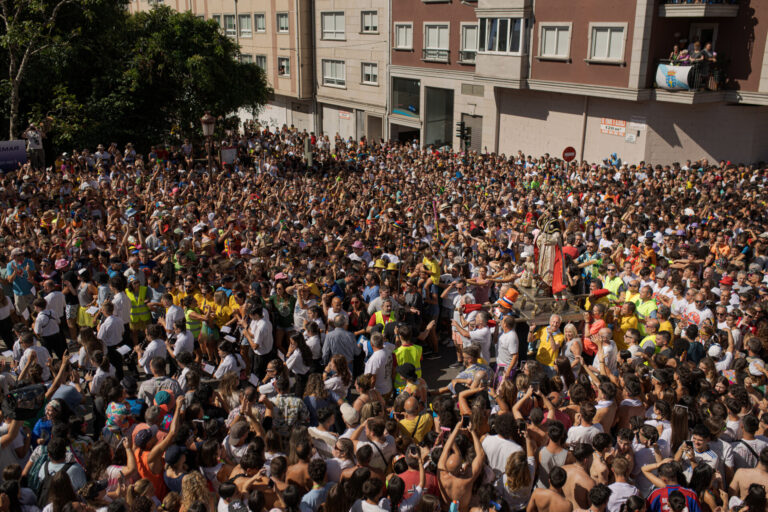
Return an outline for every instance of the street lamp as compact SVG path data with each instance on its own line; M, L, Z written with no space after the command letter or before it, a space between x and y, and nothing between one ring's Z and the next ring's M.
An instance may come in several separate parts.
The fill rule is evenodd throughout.
M208 167L209 174L212 170L212 139L214 131L216 119L208 111L200 118L203 134L206 138L206 147Z

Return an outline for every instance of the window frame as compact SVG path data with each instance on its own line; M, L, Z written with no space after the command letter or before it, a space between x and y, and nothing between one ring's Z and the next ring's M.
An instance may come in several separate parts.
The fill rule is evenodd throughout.
M252 38L253 34L253 17L251 13L239 13L236 22L236 29L239 33L239 37L244 38ZM247 18L249 26L249 30L246 34L243 30L243 25L242 20Z
M588 56L584 61L591 64L626 65L625 57L628 27L628 22L590 22L588 33ZM594 40L593 36L596 29L606 29L622 29L622 45L620 53L620 58L614 59L595 58L593 54L593 46Z
M321 75L322 81L321 80L322 86L342 89L346 89L346 62L342 59L321 59ZM335 77L330 77L325 73L327 64L329 65L334 63L341 64L342 76L341 78ZM329 78L333 81L339 82L341 83L336 83L328 82Z
M222 22L222 15L220 14L212 14L210 19L215 20L220 29L223 33L224 28Z
M346 17L344 11L326 11L320 13L321 23L321 40L336 41L346 41ZM337 16L341 16L342 24L341 37L328 37L327 34L331 33L337 36L339 32L336 26ZM334 20L334 30L332 31L326 30L326 21L327 17L332 17Z
M240 54L240 61L243 63L252 63L254 62L252 54ZM245 59L247 58L248 60Z
M422 60L428 62L436 62L445 63L450 61L450 45L451 29L450 22L444 22L423 22L423 35ZM428 28L436 27L439 29L445 28L446 33L447 48L437 47L428 47L427 43L428 37ZM434 56L427 56L428 51L437 52ZM444 51L446 54L444 58L439 54ZM438 39L440 38L438 29Z
M267 71L267 56L265 55L254 55L254 58L253 63L259 67L265 72ZM258 64L259 58L263 59L264 65L263 67Z
M224 33L227 37L231 37L233 38L237 36L238 28L238 22L237 17L233 14L224 14L222 17L222 26ZM231 34L227 27L227 20L230 19L233 21L233 30Z
M526 18L521 16L491 16L487 17L482 17L478 18L478 45L477 54L483 54L498 55L521 56L525 55L526 49L525 37L527 33ZM502 51L497 49L494 50L487 49L488 38L490 32L488 29L488 20L497 20L497 24L500 24L502 20L507 20L507 26L505 45L507 49ZM509 51L510 37L513 31L514 20L520 20L520 28L519 45L517 51ZM496 46L498 48L498 30L497 29ZM481 34L485 35L481 40Z
M266 13L253 13L253 29L254 33L264 33L267 31L266 18ZM263 29L260 30L258 27L257 19L259 19L260 17L263 21Z
M400 50L413 51L413 38L414 40L413 22L396 22L394 25L395 46L394 44L393 49ZM397 31L397 27L406 27L410 29L410 42L409 46L397 46L398 40Z
M288 78L291 76L290 71L291 73L290 64L290 59L289 55L284 57L277 57L277 71L278 75L276 76L283 78ZM281 61L287 61L287 67L286 65L287 73L283 74L280 74L280 65Z
M466 63L471 64L476 62L476 56L478 52L479 44L479 22L460 22L460 36L459 63ZM465 31L466 28L474 28L476 32L475 35L474 48L469 50L466 46ZM462 59L462 52L475 52L475 59L472 60Z
M361 62L361 84L371 86L379 86L379 67L377 62ZM365 76L366 74L365 70L365 66L374 66L376 73L376 81L374 82L365 80Z
M361 17L360 34L379 34L379 29L378 10L362 10L361 13ZM371 15L375 16L375 20L376 24L371 30L365 30L365 15Z
M571 22L540 22L539 27L538 50L537 60L569 61L571 57L571 50L573 23ZM568 29L568 40L566 55L547 55L543 53L544 45L544 37L546 29L556 29L555 32L559 29Z
M280 34L285 34L290 33L290 27L289 12L276 12L276 32ZM285 30L281 29L280 22L281 17L285 17L287 24Z

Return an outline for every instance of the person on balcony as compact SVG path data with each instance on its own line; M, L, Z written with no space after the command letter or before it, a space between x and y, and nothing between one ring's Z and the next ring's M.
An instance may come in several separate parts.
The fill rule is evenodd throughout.
M670 64L674 65L678 65L679 63L679 59L681 55L681 51L680 50L679 45L675 44L672 51L669 56L669 58Z

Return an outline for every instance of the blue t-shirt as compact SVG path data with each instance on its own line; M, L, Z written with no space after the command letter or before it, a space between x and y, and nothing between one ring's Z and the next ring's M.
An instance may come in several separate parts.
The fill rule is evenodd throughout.
M305 494L300 503L300 512L316 512L319 508L326 500L327 495L330 489L335 484L332 482L328 482L321 487L314 489Z
M29 259L25 259L20 265L13 260L7 264L6 270L8 277L18 269L22 271L21 275L14 277L12 284L12 288L14 295L26 295L30 294L33 286L29 279L29 278L35 271L34 263ZM29 272L25 269L29 265Z

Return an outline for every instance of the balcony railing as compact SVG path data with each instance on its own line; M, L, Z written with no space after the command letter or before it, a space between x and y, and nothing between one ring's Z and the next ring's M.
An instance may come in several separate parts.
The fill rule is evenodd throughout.
M725 80L724 70L719 62L697 62L690 65L676 61L671 61L667 59L659 60L654 84L658 88L673 91L689 91L693 92L706 91L716 91L720 90Z
M659 6L659 17L737 17L739 8L738 0L667 0Z
M475 50L459 50L459 63L473 64L475 63L477 51Z
M428 49L424 48L422 54L422 60L432 62L449 62L450 51L446 49Z

